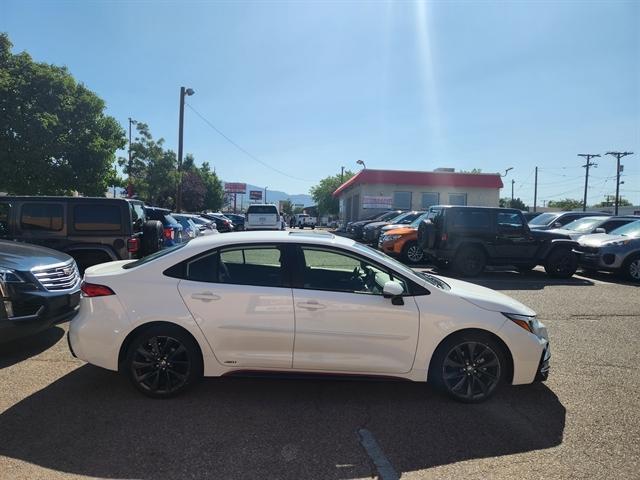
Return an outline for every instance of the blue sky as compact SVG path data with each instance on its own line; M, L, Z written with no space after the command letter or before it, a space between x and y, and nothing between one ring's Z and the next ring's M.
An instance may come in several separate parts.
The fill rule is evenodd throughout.
M109 112L125 126L129 116L149 124L155 137L164 137L169 147L176 149L179 86L192 87L197 93L187 101L206 119L256 157L280 171L268 168L243 154L212 130L193 110L185 109L185 151L194 154L198 163L207 160L226 181L242 181L292 193L305 193L318 179L340 171L341 166L354 169L359 158L370 168L425 170L445 166L494 172L514 167L504 184L515 178L515 194L531 204L533 197L533 168L539 166L539 201L568 197L581 198L584 176L577 153L603 153L609 150L631 150L637 154L626 159L622 195L640 205L640 1L397 2L357 1L272 2L30 1L1 0L0 5L0 31L8 32L16 51L28 50L36 60L68 66L73 75L106 100ZM589 200L594 201L615 191L615 161L607 156L593 172ZM502 196L511 195L509 183Z

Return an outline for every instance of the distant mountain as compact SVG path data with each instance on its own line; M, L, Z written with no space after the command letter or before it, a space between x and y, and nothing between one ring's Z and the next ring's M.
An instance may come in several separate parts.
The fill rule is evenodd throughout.
M276 204L281 200L285 200L289 199L294 204L301 204L306 207L315 204L311 196L307 194L290 194L280 191L267 189L267 202ZM263 202L264 200L264 187L248 184L247 183L246 194L237 194L237 205L239 209L243 205L247 205L251 203L249 199L249 192L254 190L263 192Z

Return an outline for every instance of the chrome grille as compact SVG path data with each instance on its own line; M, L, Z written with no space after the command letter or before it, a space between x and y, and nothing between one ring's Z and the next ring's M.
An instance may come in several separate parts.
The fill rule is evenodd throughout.
M66 263L32 269L33 274L39 282L46 290L53 291L65 290L70 289L77 285L80 281L80 274L74 260Z

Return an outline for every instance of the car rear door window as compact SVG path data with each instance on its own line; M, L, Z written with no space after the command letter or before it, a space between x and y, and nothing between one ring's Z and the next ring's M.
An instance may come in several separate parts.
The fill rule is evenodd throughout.
M78 231L120 231L122 221L120 208L115 205L76 205L73 210L73 228Z
M63 227L63 206L60 204L34 203L27 203L22 206L20 223L22 230L55 231L61 231Z
M283 255L282 251L278 246L252 247L226 249L221 251L217 279L218 283L275 287L282 287L286 285L282 263Z
M452 211L453 219L451 227L457 229L476 230L491 230L491 216L489 211L481 210L473 210L459 209Z

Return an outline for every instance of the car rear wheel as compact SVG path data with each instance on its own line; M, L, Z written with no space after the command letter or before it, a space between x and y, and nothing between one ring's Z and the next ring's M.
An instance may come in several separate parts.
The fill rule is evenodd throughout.
M626 278L634 282L640 282L640 253L632 256L626 260L623 266L622 272Z
M479 275L484 269L486 262L486 258L484 252L476 247L467 247L460 250L455 256L454 261L455 270L461 275L467 277L473 277Z
M178 327L166 326L153 326L139 333L129 345L123 369L130 380L137 389L146 395L156 398L167 398L183 392L200 379L202 375L202 359L199 348L193 338Z
M544 266L546 272L550 277L561 278L570 278L576 272L578 265L577 257L568 248L557 248L551 252L548 256Z
M150 220L144 223L143 228L142 242L141 249L144 256L148 255L161 249L163 238L163 226L161 222L156 220Z
M467 403L478 403L486 400L493 395L504 381L507 368L506 357L501 346L489 336L479 333L465 333L451 337L438 347L433 359L429 375L437 387L456 400Z
M421 263L424 259L424 252L415 241L411 241L406 244L403 249L403 257L406 263L411 264L416 264Z

